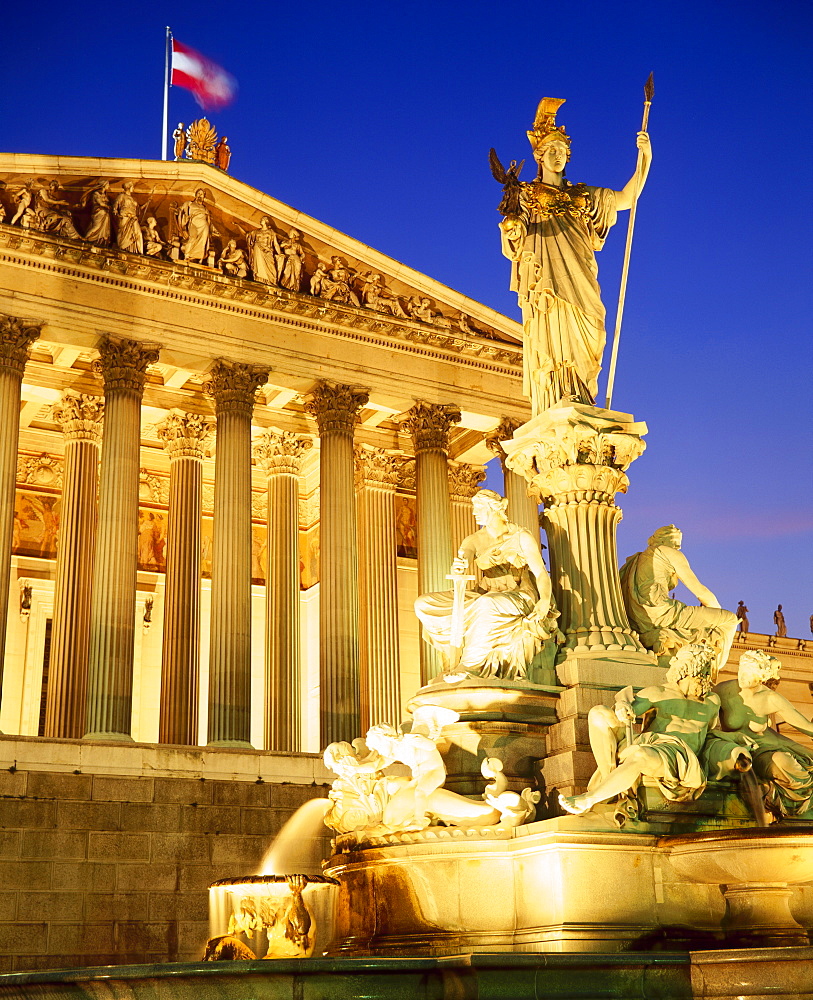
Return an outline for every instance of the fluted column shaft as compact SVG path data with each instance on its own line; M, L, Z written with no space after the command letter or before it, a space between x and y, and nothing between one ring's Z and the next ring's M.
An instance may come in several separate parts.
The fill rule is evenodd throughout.
M1 694L8 607L15 504L17 457L19 438L19 420L22 379L31 346L40 334L40 326L10 316L0 316L0 435L0 690Z
M89 646L86 738L130 739L134 648L134 624L137 578L138 504L141 403L148 365L157 360L159 351L133 341L107 339L101 346L97 369L104 381L105 407L100 476L99 507Z
M358 559L354 473L353 432L361 408L368 400L368 391L349 386L319 382L306 400L306 409L316 419L320 437L320 520L321 542L320 587L320 641L321 741L323 746L338 740L350 741L360 735L359 698L359 636Z
M212 422L200 414L173 412L156 428L170 459L169 511L168 517L159 732L159 743L193 745L197 744L200 643L200 582L202 461L213 432Z
M540 537L539 510L538 504L529 494L527 481L521 476L509 469L506 463L506 454L501 442L511 438L514 432L520 425L520 421L504 418L496 429L487 436L486 445L499 457L504 477L504 494L508 501L508 516L510 521L528 530L539 543Z
M267 430L254 447L254 461L268 473L267 515L266 632L266 689L265 750L296 752L301 749L301 710L299 550L299 479L304 451L312 446L312 441L287 432Z
M251 532L251 421L257 388L268 380L268 370L219 360L212 369L205 390L214 398L217 424L214 498L208 736L208 745L229 746L250 746L251 619L252 545Z
M68 392L54 408L53 416L62 427L65 439L62 503L59 531L53 621L44 733L45 737L80 738L85 731L92 578L96 537L96 504L103 401L100 397Z
M455 554L463 540L477 529L472 510L472 498L478 490L486 475L485 468L481 466L455 462L448 462L448 469L451 512L452 544Z
M400 661L398 626L397 564L395 518L395 492L401 463L395 456L366 448L357 448L356 453L360 572L359 576L361 647L360 698L361 733L371 725L383 722L397 727L401 720Z
M446 579L453 555L448 475L448 437L452 425L460 420L460 411L456 406L434 404L418 401L409 412L404 424L411 433L416 459L416 492L418 551L418 575L419 593L424 594L447 590L451 587ZM424 642L420 642L421 682L423 686L442 671L443 664L441 654Z

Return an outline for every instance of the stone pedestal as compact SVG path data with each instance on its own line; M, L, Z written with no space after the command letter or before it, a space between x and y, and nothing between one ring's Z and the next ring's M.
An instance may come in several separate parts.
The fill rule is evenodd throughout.
M102 342L97 370L103 377L105 403L99 491L99 511L90 626L86 738L105 739L130 739L134 645L134 629L137 575L138 503L141 405L147 367L158 359L158 351L153 347L129 340L119 341L109 339Z
M448 438L451 427L461 419L459 408L452 405L442 405L418 401L408 412L403 422L412 438L416 462L416 492L418 555L418 585L419 595L448 589L447 577L453 556L448 474ZM421 640L420 648L422 685L427 683L441 672L443 665L441 653Z
M559 623L566 639L557 668L559 682L568 689L560 697L557 713L560 721L548 732L549 746L543 769L546 795L555 788L570 793L584 790L595 765L589 747L586 716L595 703L612 704L615 691L629 684L638 687L658 682L663 675L654 658L643 649L626 616L620 588L615 530L622 516L614 495L627 489L626 469L643 451L646 426L626 414L574 402L549 408L515 431L512 438L502 441L508 468L525 479L531 493L544 502L544 523L549 541L552 588L561 615Z
M253 451L255 463L267 472L266 668L265 750L296 752L301 748L300 646L299 497L299 481L304 453L312 447L312 441L287 432L267 430L255 445Z
M195 745L198 739L198 708L200 641L200 592L202 460L215 430L211 420L198 414L174 411L156 428L170 459L169 513L168 519L159 737L161 743Z
M506 464L506 453L502 442L511 438L516 430L521 426L520 422L506 417L486 438L486 446L499 457L504 479L504 494L508 501L508 516L510 521L526 529L538 541L540 532L538 503L528 493L529 485L523 477L510 469Z
M7 316L0 316L0 426L3 430L0 436L0 518L0 689L1 693L9 595L11 556L14 522L17 458L19 435L19 419L22 379L31 346L40 334L40 327L27 321Z
M48 737L79 738L84 734L87 693L87 671L91 602L91 588L96 537L96 501L98 482L99 447L102 429L103 403L101 397L67 392L53 409L53 416L62 428L65 440L62 500L57 559L53 625L49 668L44 736Z
M320 661L321 713L320 740L323 747L334 741L353 741L360 733L359 704L359 631L358 552L356 529L353 435L360 409L368 400L368 391L356 387L319 382L306 400L306 410L316 419L320 437L320 519L321 541L320 590Z
M251 422L256 390L267 381L269 369L219 360L213 367L203 389L214 398L217 421L213 537L208 743L215 746L250 746L251 616L252 545L251 532Z
M400 661L398 626L397 565L395 523L395 493L401 461L397 456L365 447L356 449L359 554L360 566L360 631L362 636L360 667L360 732L365 732L372 724L387 723L397 727L401 720Z

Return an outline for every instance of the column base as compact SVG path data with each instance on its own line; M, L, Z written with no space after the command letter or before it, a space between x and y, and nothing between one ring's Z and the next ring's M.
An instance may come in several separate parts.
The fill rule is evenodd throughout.
M211 748L228 749L249 749L254 750L253 744L248 741L240 740L217 740L208 742L206 746Z
M130 742L134 742L132 735L128 734L109 732L91 732L83 735L82 739L86 740L101 741Z

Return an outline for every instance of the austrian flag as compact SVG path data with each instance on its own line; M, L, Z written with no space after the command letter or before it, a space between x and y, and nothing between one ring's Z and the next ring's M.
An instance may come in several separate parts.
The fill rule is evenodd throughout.
M171 82L173 86L179 86L190 90L201 108L218 110L233 102L236 95L237 81L221 67L193 49L172 38L172 69Z

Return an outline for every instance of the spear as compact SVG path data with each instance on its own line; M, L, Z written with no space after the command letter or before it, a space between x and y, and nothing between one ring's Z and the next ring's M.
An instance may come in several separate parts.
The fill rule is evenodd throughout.
M643 154L639 148L636 170L636 180L630 209L627 235L614 337L608 379L606 401L606 408L611 410L611 405L616 367L628 276L629 265L639 191L639 180L642 167ZM647 131L649 114L652 98L654 94L654 84L653 75L651 72L644 88L645 98L641 131Z

